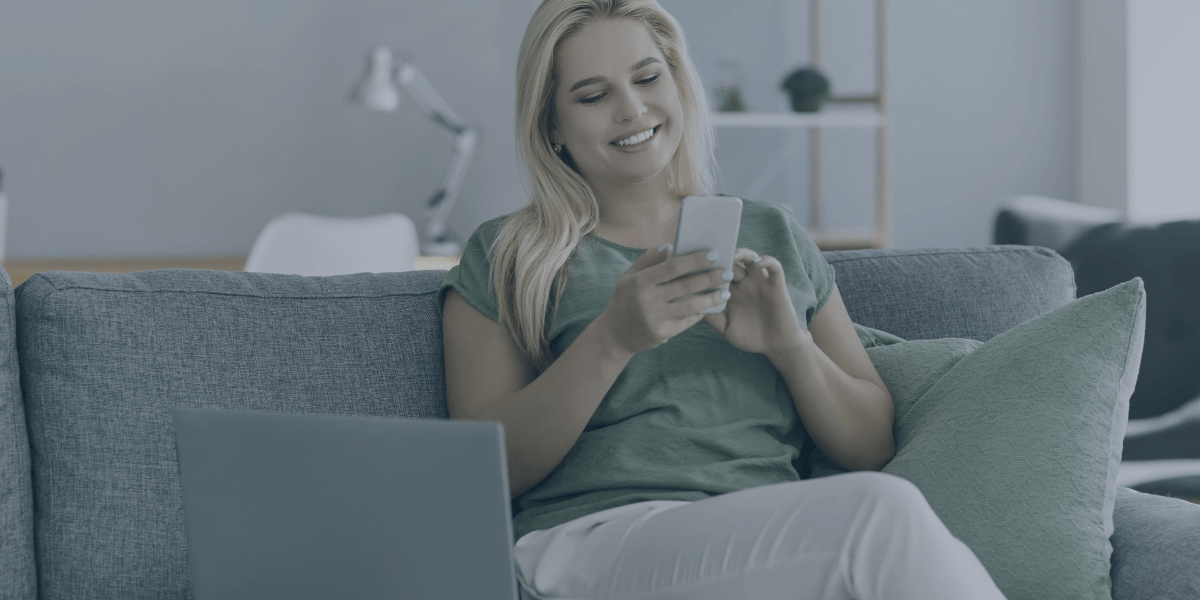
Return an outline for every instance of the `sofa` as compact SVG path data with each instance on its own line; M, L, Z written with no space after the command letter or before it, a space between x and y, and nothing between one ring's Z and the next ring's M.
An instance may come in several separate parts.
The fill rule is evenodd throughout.
M1041 196L1017 196L1005 199L997 209L992 236L996 244L1016 244L1045 247L1056 251L1071 264L1080 296L1099 291L1135 277L1143 278L1148 298L1145 341L1137 386L1130 400L1129 423L1124 442L1122 480L1139 491L1181 497L1200 498L1200 218L1159 223L1136 223L1125 220L1121 211Z
M35 275L14 290L0 285L6 318L0 321L0 600L191 598L186 539L171 417L172 408L185 407L447 419L440 316L434 301L444 270L320 277L170 269L127 274L48 272ZM853 321L909 339L960 337L984 340L1074 299L1076 291L1069 263L1048 249L1018 246L826 252ZM1200 506L1181 500L1119 488L1113 512L1111 571L1114 598L1121 600L1200 597Z

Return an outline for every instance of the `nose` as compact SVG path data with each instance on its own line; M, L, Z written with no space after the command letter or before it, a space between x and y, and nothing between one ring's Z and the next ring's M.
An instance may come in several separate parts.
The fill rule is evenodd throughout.
M617 103L614 119L620 122L632 121L636 120L647 111L647 109L638 91L629 87L624 87L620 90L615 92Z

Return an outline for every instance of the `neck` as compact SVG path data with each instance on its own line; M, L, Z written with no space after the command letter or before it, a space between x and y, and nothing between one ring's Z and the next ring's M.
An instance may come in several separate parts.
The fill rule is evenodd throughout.
M600 205L600 224L597 230L626 232L635 235L653 233L666 229L674 230L674 225L678 218L682 197L669 187L665 170L652 180L632 185L618 186L593 185Z

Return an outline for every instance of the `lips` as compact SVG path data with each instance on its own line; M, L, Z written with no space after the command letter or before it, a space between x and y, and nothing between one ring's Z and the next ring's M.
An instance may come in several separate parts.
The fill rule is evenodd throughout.
M638 145L647 141L655 136L661 127L661 124L645 130L631 132L623 135L619 138L609 143L619 147L628 147Z

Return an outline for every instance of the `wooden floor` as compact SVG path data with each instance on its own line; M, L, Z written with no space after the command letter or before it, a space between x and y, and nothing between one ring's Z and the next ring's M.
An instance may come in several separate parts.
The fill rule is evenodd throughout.
M245 264L246 256L212 256L208 257L143 257L121 258L82 258L22 259L5 261L2 266L12 280L14 286L18 285L36 273L55 270L70 271L121 273L170 268L182 268L233 271L243 270Z
M57 270L66 271L121 273L172 268L202 269L230 271L240 271L245 267L246 256L205 256L199 257L60 258L46 259L20 259L5 261L2 266L11 279L14 286L19 285L33 275L40 272ZM459 262L456 257L425 255L417 258L415 266L416 270L442 269L447 271Z

